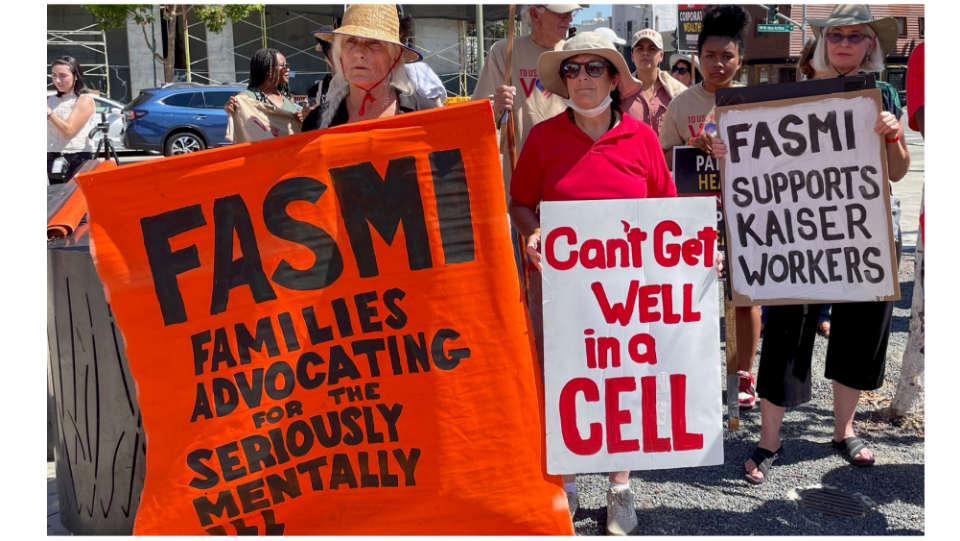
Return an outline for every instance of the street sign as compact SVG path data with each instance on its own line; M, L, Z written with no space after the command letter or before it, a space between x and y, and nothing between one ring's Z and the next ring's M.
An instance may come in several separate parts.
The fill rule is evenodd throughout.
M790 24L758 24L757 32L791 32L794 30L794 26Z
M707 5L678 5L678 28L677 33L678 43L677 48L679 52L684 52L697 53L698 36L701 30L704 11Z

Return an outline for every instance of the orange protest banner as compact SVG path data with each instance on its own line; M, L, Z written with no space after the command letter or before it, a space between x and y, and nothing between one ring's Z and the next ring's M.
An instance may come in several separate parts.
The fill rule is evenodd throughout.
M511 246L490 104L485 101L95 172L77 178L87 202L94 259L123 337L141 408L148 447L146 477L135 527L135 534L473 534L573 534L563 490L544 476L537 380Z

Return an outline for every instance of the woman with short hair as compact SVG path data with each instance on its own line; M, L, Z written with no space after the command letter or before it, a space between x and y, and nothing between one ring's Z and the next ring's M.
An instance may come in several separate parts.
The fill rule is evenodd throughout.
M873 466L876 455L854 434L853 421L861 392L879 389L884 381L886 353L892 323L893 301L840 303L833 305L830 336L826 359L825 378L833 380L834 422L832 444L844 458L856 466ZM780 430L787 407L796 407L812 399L811 360L819 313L822 305L771 306L765 328L757 390L763 400L761 410L761 435L756 449L744 466L743 479L752 484L764 483L769 474L769 469L783 451ZM883 70L883 59L896 44L899 26L893 17L874 19L868 5L838 5L826 20L808 20L818 41L813 52L813 68L821 73L822 79ZM883 97L883 108L872 130L885 140L889 181L899 181L909 169L910 156L903 138L903 128L899 121L902 113L896 91L888 83L877 81ZM714 154L720 159L728 150L720 138L714 138ZM895 227L897 261L900 256L900 236Z
M94 150L93 141L87 137L91 130L96 127L95 106L93 98L87 94L81 66L75 58L65 56L55 60L51 65L51 77L57 91L56 95L47 97L47 163L48 183L59 184L70 180L85 161L92 159Z
M304 122L303 131L326 128L354 122L390 117L398 114L435 108L437 103L419 95L406 72L404 65L422 60L422 55L401 43L399 21L396 5L364 4L351 4L344 13L342 26L334 30L321 30L314 32L315 37L333 43L332 57L335 67L335 73L330 83L325 102L310 113Z
M562 50L543 53L537 62L540 81L548 91L564 99L567 110L532 127L511 180L509 211L514 224L526 239L526 250L531 262L528 298L538 357L543 368L542 267L540 249L540 221L537 208L541 201L561 201L676 197L676 191L653 129L623 112L620 106L620 95L638 91L641 83L632 77L623 58L606 36L586 31L565 42ZM609 473L606 528L609 535L634 535L639 528L634 502L635 495L629 488L629 471ZM563 477L571 514L575 514L579 504L574 475Z

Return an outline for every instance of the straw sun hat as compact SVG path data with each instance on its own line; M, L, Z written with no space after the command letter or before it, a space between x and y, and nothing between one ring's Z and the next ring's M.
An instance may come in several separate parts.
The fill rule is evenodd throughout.
M568 58L582 54L588 54L600 56L612 63L618 70L620 77L619 91L622 96L628 96L636 92L643 84L633 77L623 57L614 47L611 41L606 37L595 32L584 32L565 42L561 50L542 53L538 60L538 73L541 83L547 90L564 98L569 98L565 83L560 74L560 66Z
M335 35L340 35L380 41L400 46L403 52L403 58L406 63L413 63L422 60L422 55L413 49L401 43L399 39L399 19L396 5L390 4L351 4L344 13L341 26L336 29L323 29L312 32L315 38L333 42Z
M884 58L895 48L899 33L899 27L894 17L885 17L878 19L873 18L869 5L837 5L829 17L825 19L808 19L807 21L811 26L815 36L820 40L824 28L865 24L871 27L876 33Z

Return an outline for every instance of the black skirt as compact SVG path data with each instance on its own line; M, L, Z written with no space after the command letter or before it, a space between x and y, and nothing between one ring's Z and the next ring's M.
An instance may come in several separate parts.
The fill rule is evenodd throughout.
M757 383L757 393L759 397L781 407L798 406L811 400L812 390L811 370L812 354L822 304L771 306L765 325ZM832 308L830 335L824 377L858 390L874 390L882 387L885 371L886 352L892 325L893 301L875 302L835 303ZM896 250L898 267L901 253L901 240L896 238Z

